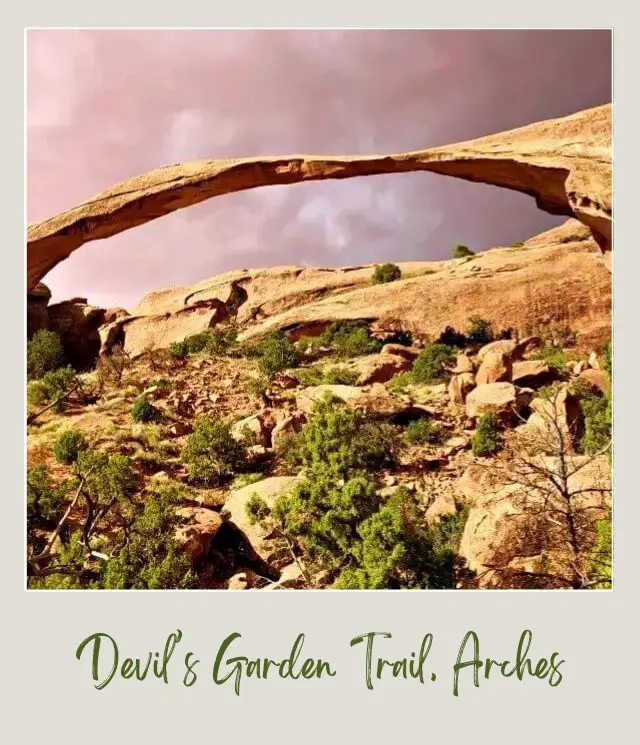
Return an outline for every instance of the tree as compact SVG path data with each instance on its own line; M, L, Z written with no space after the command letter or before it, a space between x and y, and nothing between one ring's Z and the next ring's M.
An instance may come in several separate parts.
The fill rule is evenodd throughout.
M552 389L524 426L519 427L506 438L504 451L487 466L488 482L482 485L489 495L487 506L503 503L506 534L500 541L501 547L496 560L484 565L500 577L503 587L565 587L579 589L595 586L605 578L593 573L591 555L597 533L597 522L607 516L610 509L611 486L609 465L605 453L611 448L610 440L599 451L589 455L576 455L575 444L579 440L580 423L572 418L567 402L567 391L562 388ZM539 557L526 569L521 567L519 557Z
M214 485L245 466L247 457L247 448L245 443L235 439L231 431L231 425L220 418L201 415L196 421L193 433L189 437L182 454L182 460L187 463L191 479L197 482Z
M27 343L27 376L29 380L41 378L44 374L61 366L63 361L63 348L59 337L55 332L44 329L39 329Z

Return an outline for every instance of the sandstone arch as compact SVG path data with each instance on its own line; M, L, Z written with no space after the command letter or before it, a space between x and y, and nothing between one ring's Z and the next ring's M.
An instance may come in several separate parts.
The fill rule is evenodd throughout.
M607 104L558 119L548 120L505 132L453 145L406 153L368 156L317 156L301 155L225 160L211 160L167 166L130 179L65 212L27 228L27 291L31 290L55 266L86 242L106 238L177 210L216 196L261 186L422 170L508 188L534 196L540 208L553 214L575 217L588 226L603 252L611 249L612 202L611 197L611 105Z

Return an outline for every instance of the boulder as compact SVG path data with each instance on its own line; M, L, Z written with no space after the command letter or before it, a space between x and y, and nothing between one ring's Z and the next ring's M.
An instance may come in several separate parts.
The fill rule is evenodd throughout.
M177 510L178 515L186 519L186 524L179 526L176 532L176 539L186 549L193 567L205 559L209 551L213 539L222 525L223 521L219 513L202 507L184 507Z
M482 364L486 356L492 354L500 354L508 356L513 360L517 357L518 341L512 339L500 340L492 342L484 346L477 352L477 361Z
M244 440L248 437L252 445L259 445L265 447L269 445L269 433L263 423L262 418L258 415L251 415L235 423L231 429L231 433L236 440Z
M466 413L469 418L476 418L484 414L493 413L506 423L512 422L516 413L527 406L531 400L533 394L529 390L516 388L512 383L504 382L498 382L482 385L477 387L469 393L466 399Z
M274 559L281 549L275 547L268 533L259 524L251 524L246 512L246 505L254 494L258 495L266 503L268 507L272 507L277 498L289 492L299 480L298 476L276 476L263 479L260 481L232 491L222 510L222 514L241 531L256 554L263 560L268 562Z
M437 495L427 509L425 516L428 524L431 525L440 521L443 517L456 514L458 510L452 493L448 492L444 492Z
M600 370L600 365L598 357L596 353L597 352L592 352L589 357L588 361L591 368L596 370Z
M480 466L470 466L456 484L459 496L468 508L468 516L461 539L458 554L465 562L468 569L475 573L474 586L482 588L520 588L541 587L535 581L536 572L554 574L570 582L573 577L572 560L566 549L569 537L569 527L558 519L555 513L548 511L550 499L554 499L554 488L549 480L540 480L540 491L513 482L506 469L500 476ZM593 459L580 456L568 456L567 465L572 474L567 483L573 496L575 513L580 515L580 542L583 555L587 554L594 538L596 521L606 516L610 502L610 493L594 491L577 492L583 489L596 489L610 485L610 471L606 456ZM540 461L540 466L551 474L557 467L556 459L547 458ZM543 579L542 586L551 587L548 579ZM560 581L559 587L567 586Z
M40 282L27 294L27 335L29 339L36 331L48 328L48 317L47 306L51 297L51 291L47 286Z
M581 360L575 363L571 362L571 371L573 375L578 376L585 370L589 369L589 365L587 361Z
M554 372L547 363L541 360L527 360L513 363L512 374L511 378L513 383L523 387L537 388L546 385L552 381L555 377Z
M349 398L347 406L377 418L391 418L409 415L414 412L418 415L417 408L405 397L401 397L391 394L383 384L373 384L367 389L360 389L359 395ZM419 413L424 417L424 412Z
M604 370L594 369L585 369L579 373L579 380L583 381L592 387L597 389L603 394L609 393L611 390L611 382L609 376Z
M507 381L511 381L512 369L512 364L511 357L507 354L497 349L484 355L482 362L476 374L476 382L478 386L487 384Z
M455 367L454 367L452 372L456 374L467 373L473 373L475 369L472 361L469 356L463 353L457 354Z
M65 301L51 305L47 308L48 318L48 327L59 335L63 345L68 363L78 370L84 370L93 368L100 352L101 344L99 329L104 323L105 309L77 302Z
M410 370L412 366L412 362L408 359L399 355L383 354L374 354L357 359L350 363L351 369L358 373L358 385L368 385L374 383L383 383L387 382L400 373Z
M467 396L473 389L476 383L475 376L470 372L463 372L452 377L450 381L448 389L450 402L455 405L462 405L465 403Z
M517 348L518 352L518 356L523 357L527 355L530 352L543 346L543 341L540 337L536 336L529 336L519 341Z
M549 398L534 398L530 403L531 414L526 423L518 428L524 435L533 439L537 446L550 454L555 453L562 444L565 452L574 452L578 445L583 433L582 413L578 399L565 387Z
M384 345L381 350L381 355L390 355L402 357L409 361L413 361L418 357L422 350L418 348L401 345L401 344L390 343Z
M288 435L300 432L306 421L305 414L294 413L296 414L286 415L276 423L271 433L272 448L277 448L279 445Z

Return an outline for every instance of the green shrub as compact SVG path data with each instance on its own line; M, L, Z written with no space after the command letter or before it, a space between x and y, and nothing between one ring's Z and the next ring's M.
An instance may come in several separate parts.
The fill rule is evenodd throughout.
M611 517L598 521L596 528L596 542L590 556L589 576L594 580L599 580L593 586L594 589L611 589L612 583L612 526Z
M470 249L464 245L457 245L453 250L452 255L454 259L458 259L466 257L475 255L475 252Z
M151 403L147 396L144 395L137 398L132 407L131 411L131 415L134 421L145 423L158 421L161 417L161 411Z
M587 454L595 454L601 452L610 444L612 436L612 400L610 394L602 396L593 394L579 400L584 420L584 434L581 441L581 450Z
M28 387L27 392L28 401L33 405L51 402L68 392L76 384L77 380L75 371L70 367L47 371L42 378L31 382ZM55 408L58 412L63 411L66 405L66 401L59 401Z
M478 316L473 316L469 318L469 325L466 333L467 343L483 345L490 343L495 340L495 336L493 332L491 323L485 319Z
M256 378L252 378L247 382L245 387L247 392L251 395L259 397L264 397L269 389L270 382L266 376L262 375Z
M395 375L387 385L388 392L396 393L405 393L409 386L413 384L413 378L411 372L406 372Z
M252 484L256 483L264 478L264 475L261 473L249 473L245 474L241 474L235 477L235 478L231 485L231 490L236 490Z
M185 359L189 354L189 346L186 340L181 341L172 343L169 348L169 353L172 358L177 359Z
M130 532L129 539L111 560L106 563L102 578L103 586L107 589L186 589L195 586L195 576L191 569L189 558L175 538L175 531L184 520L176 514L176 507L184 497L184 491L179 485L171 484L160 485L149 491L145 499L144 506L137 510Z
M390 424L369 421L360 413L347 408L343 403L327 399L317 406L300 433L291 439L285 457L290 467L301 465L308 468L324 465L338 480L356 471L373 469L378 470L394 462L401 447L398 430Z
M189 355L196 354L203 351L206 347L209 339L208 332L201 332L196 334L188 336L185 340L187 351Z
M358 372L344 366L337 366L324 371L322 378L322 383L330 385L355 385L359 377Z
M209 330L205 349L206 353L212 356L232 356L238 352L238 341L237 343L238 330L236 326L232 324L217 326Z
M324 375L322 369L317 366L311 366L297 370L295 374L296 377L301 384L305 386L313 386L322 384L324 381Z
M259 345L259 364L262 370L266 375L271 376L280 371L297 367L300 361L300 354L298 350L285 333L281 331L277 331L262 341Z
M433 344L422 351L418 357L414 361L411 373L414 383L428 383L446 380L451 376L446 367L456 361L454 351L450 346L442 344Z
M345 358L374 353L380 350L383 345L382 341L371 336L367 322L362 321L338 321L332 323L320 336L312 338L304 337L297 343L301 351L312 350L322 347L331 348L337 356Z
M54 448L54 454L57 461L62 464L70 465L76 462L81 451L87 448L87 442L83 434L77 429L72 428L67 430L60 435Z
M376 265L373 274L373 284L380 284L393 282L401 278L401 270L396 264L390 263L386 263L381 265Z
M486 456L494 454L500 448L501 442L501 430L499 422L497 418L494 414L484 414L479 419L476 430L472 439L472 449L475 456Z
M66 495L70 487L70 481L64 481L56 487L52 487L52 478L50 473L44 465L41 464L27 470L27 514L28 530L43 524L49 524L57 522L60 516Z
M405 434L406 438L410 443L417 444L436 444L442 441L443 433L443 429L441 424L433 421L428 418L424 417L410 422L406 429Z
M246 466L247 449L245 444L236 440L231 433L231 425L218 417L210 417L202 414L196 421L193 433L189 436L181 458L188 466L190 476L194 481L206 484L216 484Z
M28 379L37 379L42 377L46 373L61 367L63 360L63 348L59 337L55 332L44 329L35 332L32 338L27 342L27 375Z
M564 371L569 360L563 349L548 343L541 348L535 351L531 358L531 359L544 361L550 366L560 371Z
M512 242L511 247L516 248L521 248L525 245L523 241L517 241L513 243Z
M604 347L602 355L602 367L611 379L612 375L612 347L611 343L607 343Z

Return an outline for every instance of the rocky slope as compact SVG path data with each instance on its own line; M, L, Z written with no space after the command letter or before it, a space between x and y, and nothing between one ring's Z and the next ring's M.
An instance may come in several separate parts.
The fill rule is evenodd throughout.
M27 291L32 290L48 272L86 242L106 238L174 211L220 195L260 186L413 171L427 171L516 190L533 196L540 208L551 213L575 217L590 229L597 244L605 251L611 250L612 200L611 193L611 105L605 105L571 115L461 143L416 152L362 157L321 157L305 155L205 161L167 166L128 180L65 212L28 228L27 267Z

